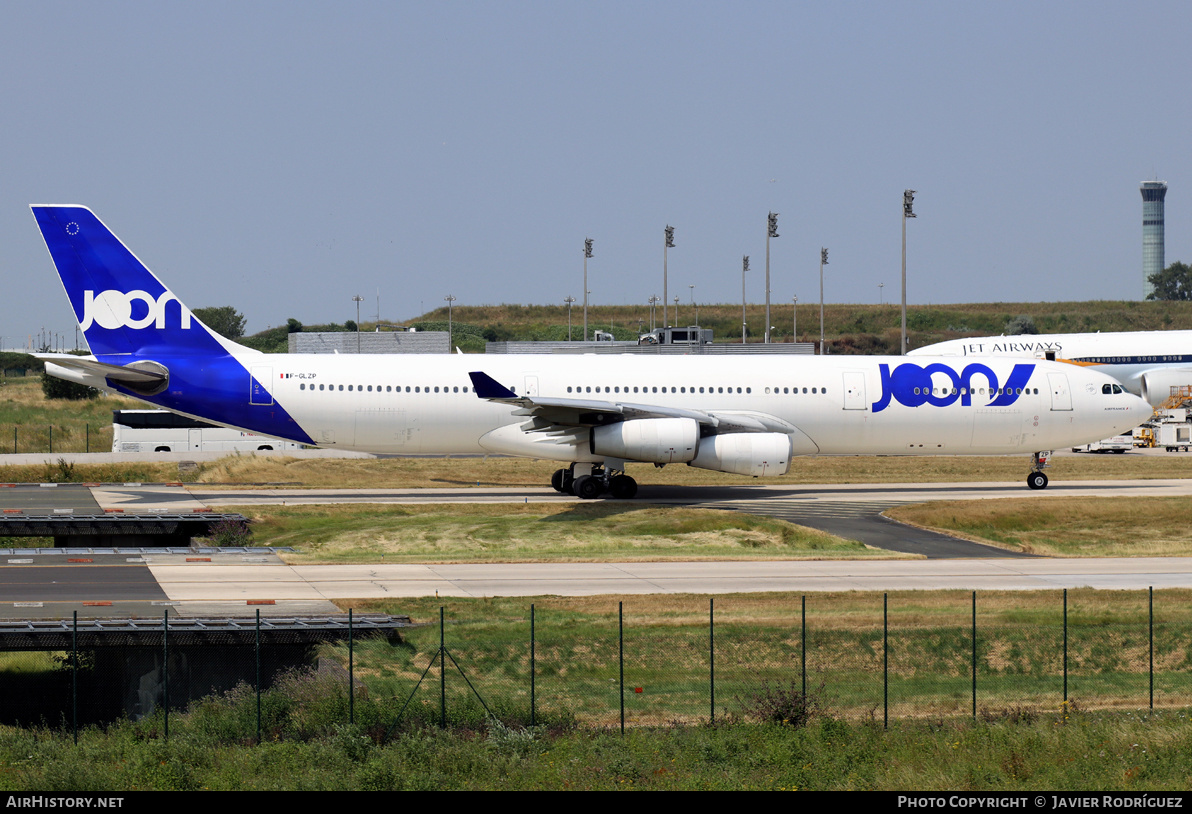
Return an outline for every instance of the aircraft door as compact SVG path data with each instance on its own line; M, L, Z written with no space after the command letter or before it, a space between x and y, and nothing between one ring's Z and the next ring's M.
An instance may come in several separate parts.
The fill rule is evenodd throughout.
M863 410L867 409L864 371L843 371L843 389L844 397L843 410Z
M250 404L255 405L267 406L273 404L273 398L265 383L272 380L272 366L253 366L251 370L250 391Z
M1071 411L1073 407L1067 376L1062 373L1048 373L1048 379L1051 392L1051 411Z
M524 395L528 397L536 397L538 394L538 377L535 375L526 375L524 378L525 387L524 391Z

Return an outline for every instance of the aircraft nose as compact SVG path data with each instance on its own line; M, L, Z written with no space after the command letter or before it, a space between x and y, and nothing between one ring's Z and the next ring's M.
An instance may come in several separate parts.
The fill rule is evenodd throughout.
M1154 412L1154 408L1145 399L1131 394L1130 416L1135 422L1135 426L1141 424L1150 418Z

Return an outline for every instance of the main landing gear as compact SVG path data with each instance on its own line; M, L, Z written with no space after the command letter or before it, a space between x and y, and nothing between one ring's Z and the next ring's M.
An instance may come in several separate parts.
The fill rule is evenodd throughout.
M631 499L637 494L637 482L622 471L609 469L602 466L587 464L574 464L566 469L559 469L552 475L551 486L557 491L564 494L572 494L582 499L596 499L606 492L615 499Z
M1053 451L1041 451L1033 454L1032 459L1032 467L1033 471L1027 476L1027 484L1030 489L1035 490L1040 490L1046 488L1049 481L1047 476L1043 471L1049 464L1049 460Z

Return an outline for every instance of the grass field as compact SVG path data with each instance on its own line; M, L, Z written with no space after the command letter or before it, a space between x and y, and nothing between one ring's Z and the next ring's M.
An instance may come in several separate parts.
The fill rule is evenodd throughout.
M1088 497L957 501L945 501L897 507L885 512L888 516L903 522L1010 549L1045 556L1076 557L1107 556L1192 556L1192 508L1184 498L1135 497L1112 500Z
M144 790L438 791L443 790L860 790L968 792L1085 791L1142 793L1185 790L1192 775L1192 733L1186 713L1176 711L1080 713L1052 708L1027 719L1000 711L978 719L906 721L884 731L879 723L854 723L824 716L799 729L773 724L636 728L622 735L616 730L506 728L481 725L440 731L431 727L409 729L380 744L369 725L323 725L308 702L284 706L267 694L268 741L259 745L243 734L252 718L252 698L215 699L171 719L171 739L163 740L161 716L83 732L77 747L66 734L0 727L0 790L45 793L116 793ZM328 694L322 705L343 704L342 695Z
M375 697L407 697L437 652L439 607L447 617L446 645L472 684L471 688L451 669L449 690L456 704L467 704L474 691L507 707L529 706L530 601L534 601L538 705L546 714L569 715L591 726L617 722L618 631L623 623L626 682L636 690L626 698L627 721L636 724L707 721L710 714L709 597L656 594L625 599L621 621L614 597L373 600L351 603L355 611L403 612L428 626L409 632L400 651L379 643L363 644L356 654L357 669ZM815 593L806 597L808 686L835 715L856 720L882 716L884 661L891 718L951 717L972 711L972 593L953 591ZM1064 608L1060 592L981 592L977 597L977 708L1061 709L1064 699ZM1149 700L1148 592L1081 590L1068 591L1068 699L1087 709L1147 707ZM716 716L742 716L752 694L765 685L799 681L803 665L801 596L790 594L736 594L715 597ZM1155 705L1182 708L1192 703L1192 590L1155 591ZM427 696L437 705L437 668ZM883 651L883 601L888 629L888 649ZM346 650L328 651L346 665Z
M400 644L359 640L354 657L356 723L348 723L347 676L289 674L261 698L263 742L256 742L256 698L248 686L199 701L170 717L168 740L162 714L82 730L78 747L63 729L0 727L0 790L77 791L151 789L651 789L1130 790L1186 789L1192 766L1188 706L1192 699L1192 590L1154 592L1155 710L1149 708L1147 592L1073 590L1067 604L1067 701L1063 668L1064 609L1058 592L990 592L977 595L977 712L972 711L972 594L960 592L835 593L807 597L806 656L812 715L799 727L772 716L802 708L796 695L804 653L801 597L789 594L727 595L714 598L715 635L710 637L708 596L634 596L619 610L610 597L372 601L354 603L355 611L408 612L421 627L406 631ZM447 730L439 731L439 607L445 612ZM25 673L62 667L20 654L0 660L0 669ZM536 727L530 727L530 601L534 612ZM624 656L626 735L619 734L621 652ZM321 655L347 665L345 647L326 644ZM710 676L715 647L715 726ZM884 691L889 692L889 729L884 728Z
M251 517L254 545L295 546L299 552L282 554L290 563L365 562L503 562L772 559L808 558L825 559L876 557L890 558L891 554L868 549L860 543L782 521L726 511L617 503L580 503L576 504L450 505L362 505L227 507Z
M144 405L129 398L117 396L78 401L46 399L42 391L40 374L22 377L0 379L0 453L45 452L51 448L56 452L85 452L110 452L112 444L112 409L134 409Z

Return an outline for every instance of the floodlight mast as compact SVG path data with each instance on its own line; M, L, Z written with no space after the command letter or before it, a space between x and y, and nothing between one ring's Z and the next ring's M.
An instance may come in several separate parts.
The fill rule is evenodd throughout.
M584 242L584 256L583 273L584 295L584 310L583 341L587 342L588 336L588 319L587 315L588 307L587 261L587 259L593 257L593 240L587 237Z
M907 332L906 289L906 219L916 217L913 211L913 203L916 190L904 189L902 228L901 309L901 354L905 355L908 349Z
M746 333L747 329L746 314L746 296L745 277L746 273L749 269L749 255L744 255L742 259L742 345L746 344Z
M820 274L820 354L826 353L824 322L824 299L823 276L823 267L828 264L828 248L821 248Z
M674 247L673 236L674 238L674 227L667 225L664 229L664 265L663 288L662 302L663 306L663 328L668 327L667 316L667 250ZM677 299L676 297L675 316L675 320L677 324Z
M777 226L778 213L769 212L767 218L766 259L765 306L766 331L765 329L765 343L769 344L771 339L770 288L770 239L779 237Z

